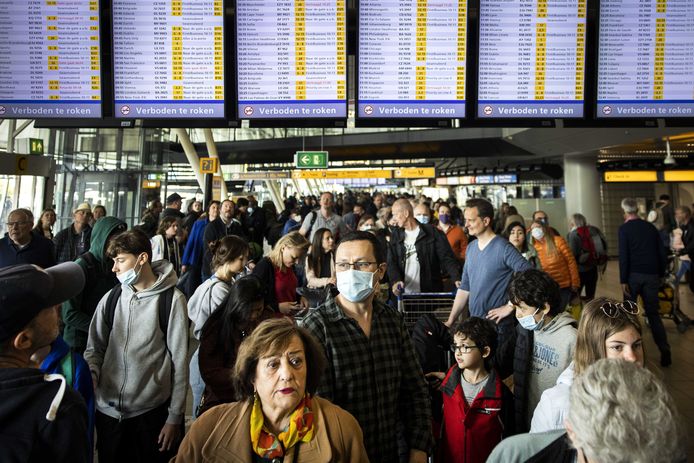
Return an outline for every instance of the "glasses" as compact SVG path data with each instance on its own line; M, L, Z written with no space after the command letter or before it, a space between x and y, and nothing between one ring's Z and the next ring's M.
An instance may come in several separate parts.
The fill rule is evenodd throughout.
M620 311L632 315L636 315L639 313L639 309L638 305L635 302L628 300L622 303L616 302L606 302L600 307L605 315L611 318L616 318Z
M350 268L354 268L354 270L361 271L366 271L370 269L372 265L377 264L376 262L356 262L352 263L344 262L336 263L336 270L341 271L346 271L350 269Z
M16 221L14 222L7 222L6 225L8 229L10 228L19 227L29 223L31 222L25 221Z
M472 352L473 349L479 349L479 346L461 345L459 346L453 343L450 347L451 351L455 354L456 353L468 353Z

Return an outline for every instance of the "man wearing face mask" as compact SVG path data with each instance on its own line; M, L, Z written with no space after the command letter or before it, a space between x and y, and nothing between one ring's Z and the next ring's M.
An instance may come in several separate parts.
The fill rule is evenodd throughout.
M365 445L370 461L384 463L399 463L398 444L406 445L409 463L425 463L433 442L430 426L430 416L427 387L410 338L402 319L396 312L374 299L375 289L386 271L385 254L373 234L359 231L351 233L342 239L336 251L336 276L339 295L329 299L305 318L303 324L323 345L330 363L329 370L325 375L316 393L354 414L363 431ZM398 442L398 436L407 440Z
M98 458L100 463L128 461L166 462L174 455L183 431L183 422L188 380L188 323L185 296L175 288L177 277L172 265L164 259L151 264L151 245L145 234L137 229L119 234L109 242L107 253L114 261L113 270L121 284L106 294L99 303L91 323L84 357L91 372L96 394L96 421Z
M560 233L553 227L549 226L549 219L547 213L541 210L537 210L533 214L531 223L536 221L545 225L550 229L551 233L555 236L560 236Z
M422 223L416 220L411 204L405 199L400 199L395 202L392 208L393 220L397 226L392 232L388 250L388 273L389 279L393 284L393 293L397 296L402 293L439 292L443 291L442 269L457 283L460 277L460 266L444 234L429 224Z
M529 430L533 412L540 400L543 391L554 386L558 377L571 363L577 335L577 322L563 308L558 284L547 273L534 269L515 273L510 282L508 289L509 301L508 306L515 314L518 324L496 354L495 363L501 377L505 378L513 374L514 386L515 424L517 432L525 432Z

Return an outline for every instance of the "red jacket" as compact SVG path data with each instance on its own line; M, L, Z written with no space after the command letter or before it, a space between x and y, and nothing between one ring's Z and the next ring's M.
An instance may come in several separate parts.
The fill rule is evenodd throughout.
M513 434L513 398L511 392L503 383L495 370L491 370L487 384L470 405L466 402L461 383L461 371L457 365L452 366L441 386L444 414L442 435L437 461L449 463L484 463L494 448L504 437Z

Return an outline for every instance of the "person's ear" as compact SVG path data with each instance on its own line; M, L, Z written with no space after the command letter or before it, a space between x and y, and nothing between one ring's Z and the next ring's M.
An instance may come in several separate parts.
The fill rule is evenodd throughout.
M18 333L14 338L12 342L14 349L22 351L30 349L32 345L32 340L29 329L25 327L25 329Z
M491 350L489 346L486 346L481 350L482 358L487 358L491 354Z
M543 307L542 312L545 314L543 315L548 315L551 308L548 302L546 302Z

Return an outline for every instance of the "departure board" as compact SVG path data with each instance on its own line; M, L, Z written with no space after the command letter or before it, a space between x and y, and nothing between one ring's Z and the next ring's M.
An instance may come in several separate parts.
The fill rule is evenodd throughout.
M467 15L467 0L359 0L358 96L357 118L461 118L465 116L465 94Z
M0 118L98 118L102 116L101 102L100 35L99 8L97 0L0 0Z
M656 117L692 117L694 113L694 1L690 0L601 0L600 5L597 108L596 115L603 118Z
M574 118L583 117L586 22L586 0L480 0L479 65L477 116L481 118Z
M238 117L244 119L301 118L345 118L347 114L346 87L346 0L237 0L237 64L238 86Z
M115 116L123 118L224 118L224 0L113 0L114 85L115 107Z

